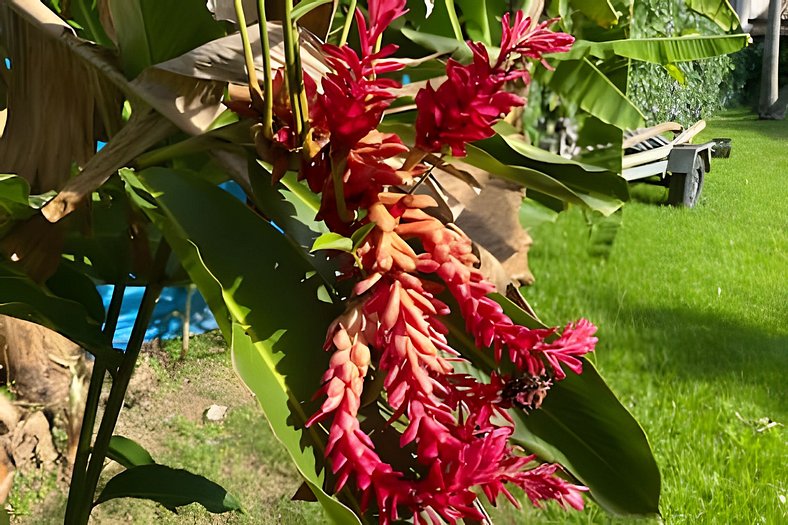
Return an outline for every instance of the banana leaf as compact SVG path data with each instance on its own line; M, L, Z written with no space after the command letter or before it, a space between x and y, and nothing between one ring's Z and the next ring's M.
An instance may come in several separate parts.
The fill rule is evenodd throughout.
M735 52L747 46L750 40L749 34L735 34L729 35L671 37L618 40L595 42L584 40L579 40L575 42L571 50L567 53L551 55L556 59L562 61L571 60L577 60L586 56L592 56L604 60L615 55L632 59L664 65L673 63L703 59Z
M109 6L117 36L122 66L128 78L134 78L149 66L174 58L200 45L224 35L224 27L212 17L204 0L170 0L163 2L156 0L109 0Z
M569 3L573 9L581 13L601 27L605 28L609 28L619 23L622 13L615 8L609 0L570 0Z
M212 309L226 338L232 342L233 362L237 372L256 396L275 435L283 443L309 487L323 505L330 520L338 524L360 523L353 512L323 490L325 475L323 455L327 436L320 427L304 428L304 423L318 406L310 400L319 386L321 373L328 366L328 355L322 349L324 332L337 312L336 306L318 300L319 289L325 284L285 236L231 195L205 181L182 172L161 168L151 168L135 174L125 173L124 177L139 190L143 189L154 198L158 208L145 210L158 225Z
M576 105L603 122L613 125L621 129L634 129L644 124L645 118L640 111L624 93L587 58L582 58L574 60L562 60L556 64L555 72L543 74L549 78L548 85L566 101Z
M715 23L725 31L731 31L740 27L740 19L728 0L685 0L686 5L692 10L704 16Z

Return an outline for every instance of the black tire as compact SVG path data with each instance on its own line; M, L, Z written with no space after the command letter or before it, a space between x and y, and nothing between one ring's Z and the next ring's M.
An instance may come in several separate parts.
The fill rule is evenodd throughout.
M702 190L706 170L704 162L700 156L696 156L694 162L692 171L686 174L680 173L673 173L670 178L669 188L668 203L674 206L693 208L698 201Z

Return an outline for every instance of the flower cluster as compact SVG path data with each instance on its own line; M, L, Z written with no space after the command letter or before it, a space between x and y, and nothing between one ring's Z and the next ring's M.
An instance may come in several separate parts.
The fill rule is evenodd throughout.
M508 443L514 429L506 410L514 406L537 409L549 386L549 374L557 380L564 375L562 363L576 370L575 356L591 351L596 341L593 327L585 321L567 328L561 336L553 339L554 330L531 330L514 324L486 294L493 289L473 266L478 263L469 240L458 228L445 225L424 211L437 204L428 196L383 192L368 213L376 226L357 253L367 277L356 284L354 304L330 327L326 348L334 350L320 393L327 396L319 412L309 421L309 425L331 417L328 454L340 487L353 477L364 496L364 505L374 494L382 524L395 520L403 507L413 514L415 524L422 518L453 523L462 518L482 519L472 488L479 488L493 503L501 493L517 504L506 485L519 486L535 504L549 499L576 508L582 508L581 488L554 475L558 465L536 465L534 455L524 455ZM406 427L399 440L402 448L415 443L415 455L422 475L417 480L397 471L377 454L372 440L359 428L358 415L364 383L372 366L382 377L386 400L393 411L392 420L403 420ZM455 372L451 363L459 358L447 339L448 330L441 318L451 313L448 306L435 296L443 286L452 294L480 348L493 346L496 360L502 361L504 347L519 373L515 377L493 374L489 385ZM407 241L418 241L425 251L417 253Z
M306 425L325 424L328 428L327 457L339 490L348 485L360 492L362 509L373 508L384 525L406 514L416 523L456 523L462 519L484 519L477 503L477 489L494 503L500 494L519 505L509 488L518 486L535 505L550 499L577 509L583 508L582 488L558 476L559 465L542 464L510 442L515 427L508 411L514 407L527 411L538 409L553 383L566 377L565 368L580 374L583 354L594 350L596 328L584 319L563 329L531 329L515 324L489 295L495 287L482 277L470 238L452 224L445 224L429 213L438 204L429 196L402 192L428 169L421 160L448 147L454 155L464 155L466 143L492 136L492 125L525 100L504 90L506 82L530 79L522 61L569 49L573 38L517 14L513 23L504 15L501 51L493 63L484 45L469 42L474 61L466 66L450 59L445 83L435 89L429 84L417 94L416 148L411 149L397 136L376 130L399 84L383 75L404 67L391 57L397 46L380 46L380 38L387 25L406 12L406 0L369 0L369 20L359 11L355 14L360 36L360 54L348 46L323 46L332 71L321 80L320 89L307 83L310 137L304 145L300 175L322 198L319 216L332 231L348 235L367 225L373 225L355 252L357 280L347 310L329 327L324 348L332 353L318 393L325 400ZM442 298L451 297L478 349L490 348L494 362L500 365L485 383L454 369L463 358L449 343L447 321L452 309ZM360 416L366 389L389 413L388 432L398 432L400 449L405 450L407 466L395 465L362 427ZM274 139L293 150L288 97L276 96L274 109L278 122Z
M521 58L541 59L543 54L568 51L574 39L570 35L550 31L548 27L553 20L538 25L518 11L512 27L508 13L503 16L503 39L497 60L493 63L485 46L480 43L469 43L473 56L473 62L465 66L451 59L447 65L447 80L435 90L430 83L417 94L416 146L426 152L438 152L448 146L453 156L464 156L466 143L494 136L492 125L515 107L524 105L525 101L520 97L503 89L506 83L520 79L528 83L530 79L527 69L514 67Z

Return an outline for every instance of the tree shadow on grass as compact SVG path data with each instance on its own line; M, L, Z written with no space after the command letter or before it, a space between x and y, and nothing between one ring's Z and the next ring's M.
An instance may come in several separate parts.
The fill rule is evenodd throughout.
M788 369L788 333L778 333L709 313L697 312L681 308L659 309L635 307L629 310L633 325L641 327L641 336L652 353L647 360L646 366L656 373L672 375L678 379L690 381L719 379L733 385L740 383L761 386L768 392L769 402L785 414L788 404L788 384L785 380L785 374Z

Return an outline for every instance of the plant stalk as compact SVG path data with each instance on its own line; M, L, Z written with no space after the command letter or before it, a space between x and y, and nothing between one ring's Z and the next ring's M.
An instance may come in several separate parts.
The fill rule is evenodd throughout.
M270 44L267 26L267 18L265 6L265 0L258 0L257 6L258 10L258 23L262 48L263 70L264 74L263 109L263 128L264 136L270 140L273 138L273 99L272 70L270 56Z
M461 27L454 4L454 0L445 0L445 3L447 10L451 26L455 37L458 41L463 42L464 40Z
M94 427L106 369L101 359L95 358L83 416L75 461L73 467L68 499L65 516L65 523L71 523L78 504L77 500L81 496L80 489L84 486ZM120 314L123 297L126 288L126 284L116 284L114 287L104 327L102 332L111 340L114 336L118 319Z
M355 13L357 4L357 0L351 0L349 5L348 10L341 35L339 43L340 47L346 44L349 36L350 28L351 28Z
M254 56L251 48L245 16L242 4L242 0L234 0L234 6L238 25L241 36L243 48L245 64L247 71L248 80L250 92L253 102L256 95L258 99L262 98L254 62Z
M144 339L145 334L159 296L163 287L163 278L171 250L166 241L162 240L156 254L149 282L144 293L123 359L113 382L98 432L94 443L83 486L81 488L80 500L74 521L65 522L69 525L87 525L92 507L93 498L108 450L109 444L121 410L130 379L133 373Z
M284 38L286 70L288 82L288 88L293 116L295 133L303 140L307 131L306 126L307 111L306 100L300 56L298 37L292 17L292 0L283 0L284 4L283 34Z

